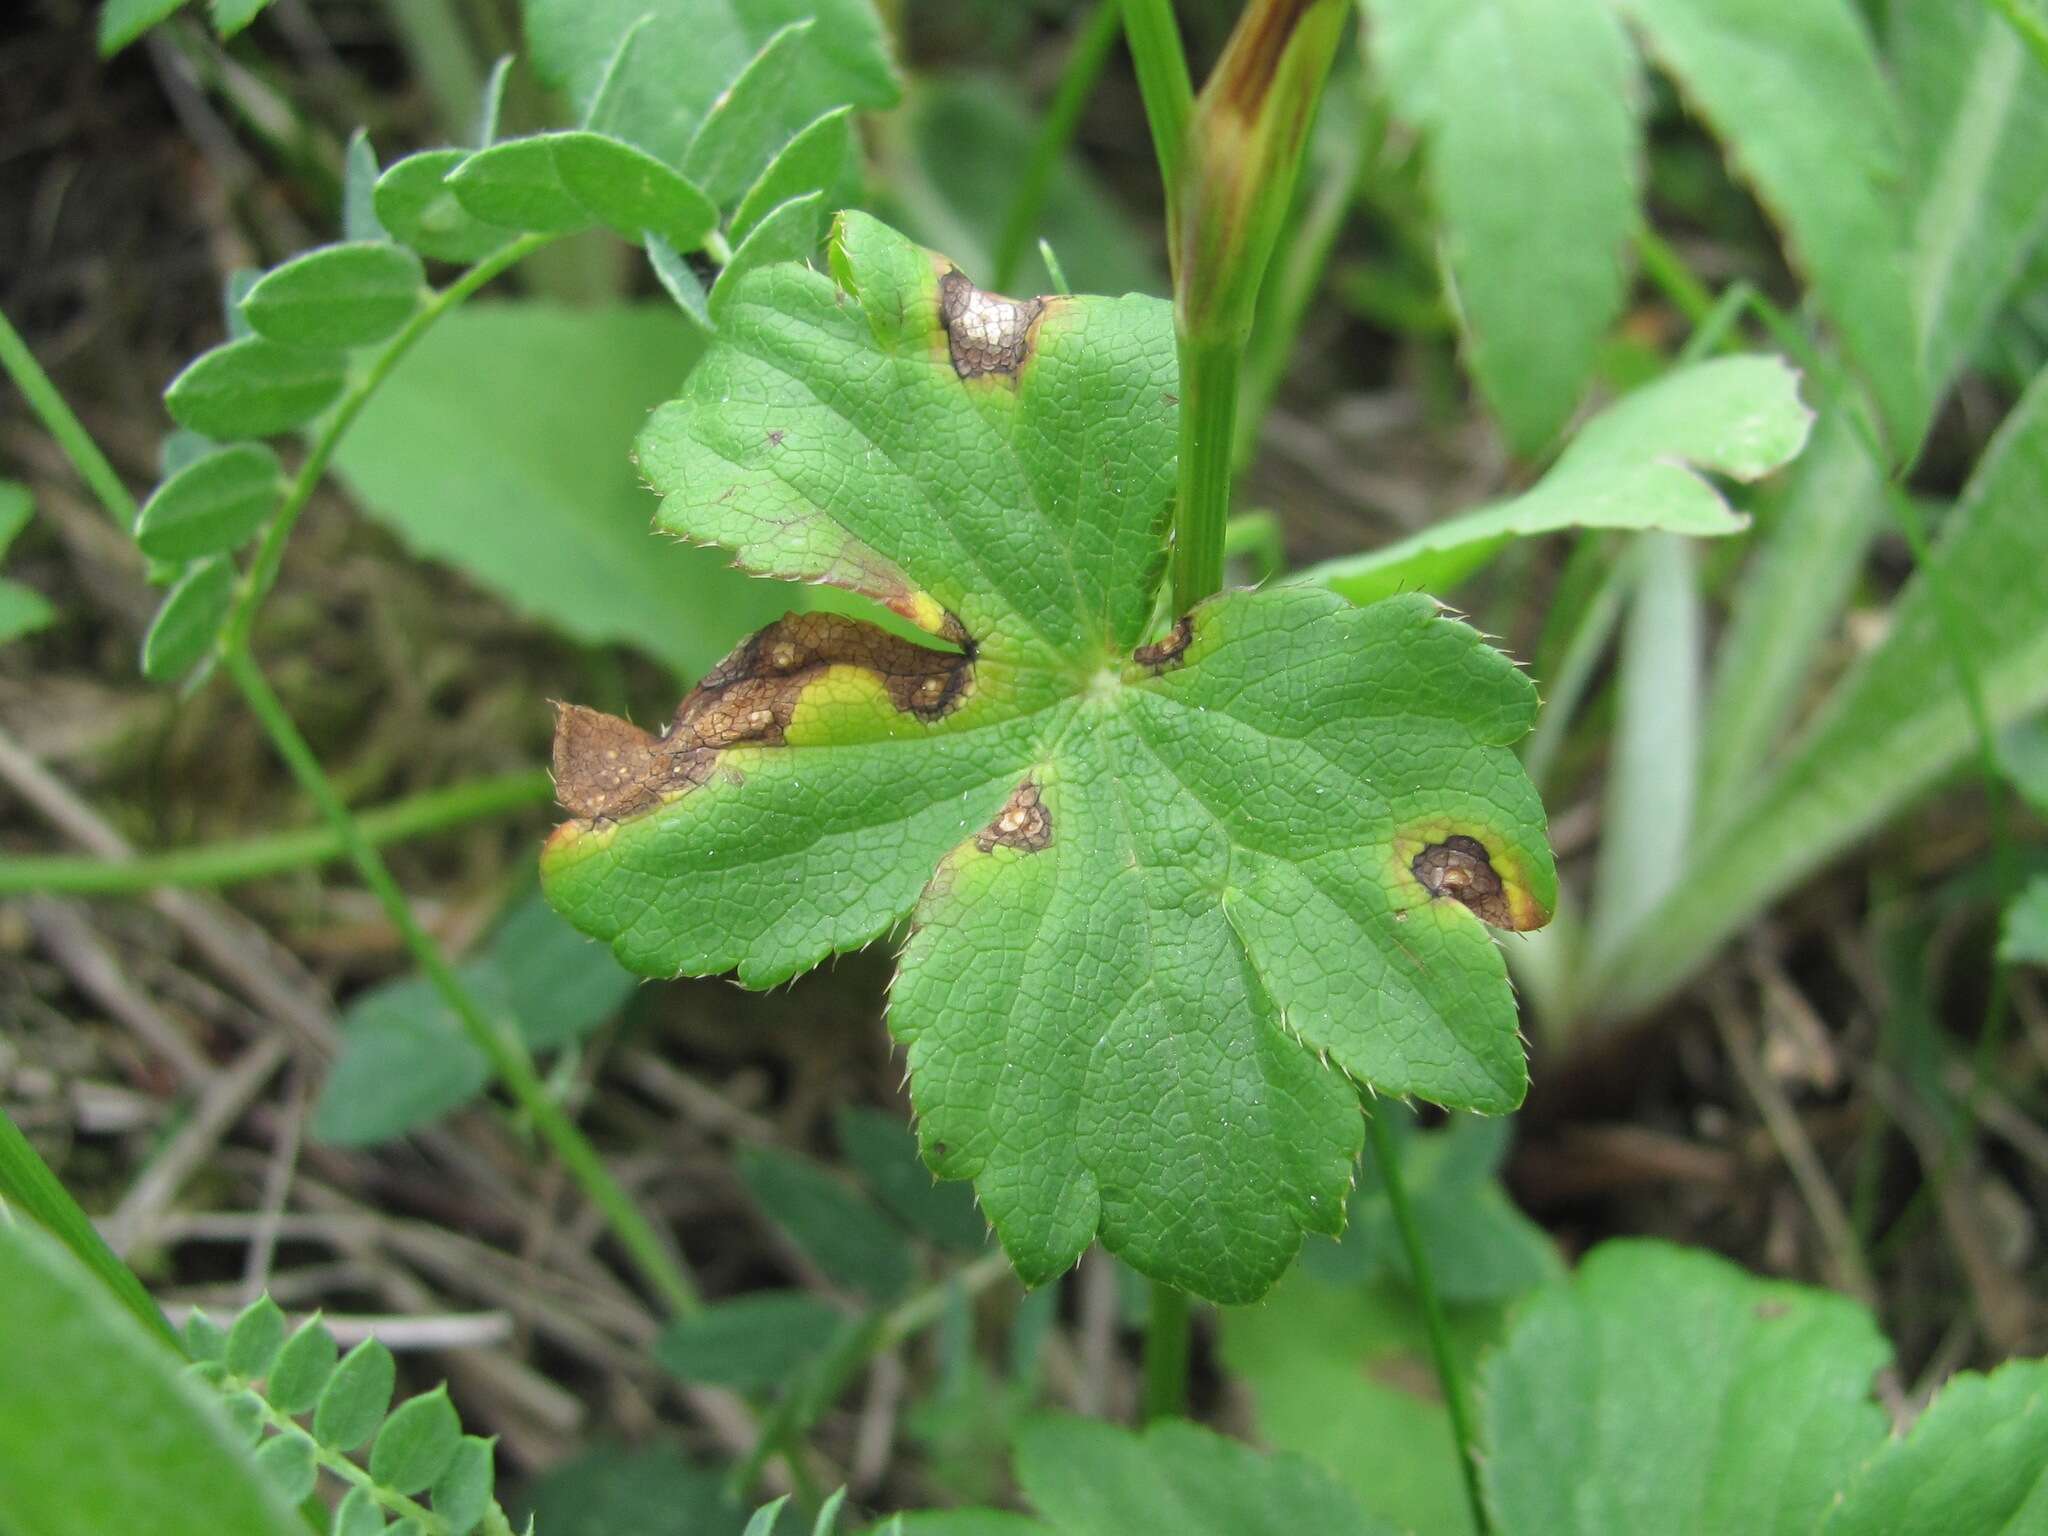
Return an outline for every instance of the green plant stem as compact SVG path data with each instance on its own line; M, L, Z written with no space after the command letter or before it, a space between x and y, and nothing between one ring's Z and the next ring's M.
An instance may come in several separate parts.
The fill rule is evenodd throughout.
M138 514L138 505L89 433L85 429L4 313L0 313L0 364L103 507L124 530L132 529Z
M1143 1357L1141 1420L1145 1423L1186 1414L1192 1338L1192 1309L1188 1293L1156 1280L1150 1284L1148 1316Z
M345 856L349 849L331 824L118 860L68 856L0 858L0 897L27 893L120 894L170 887L217 887L324 864ZM406 840L546 801L552 793L551 776L544 770L530 770L430 791L354 815L357 829L372 847Z
M1178 264L1177 218L1189 120L1193 112L1193 86L1171 0L1122 0L1123 24L1161 174L1167 203L1170 258Z
M2029 7L2025 0L1987 0L1988 4L2003 17L2019 36L2032 55L2037 66L2048 72L2048 19Z
M1452 1352L1447 1324L1428 1258L1405 1188L1398 1155L1379 1107L1366 1103L1365 1113L1372 1149L1406 1257L1423 1314L1434 1364L1456 1443L1474 1530L1481 1536L1490 1536L1492 1528L1481 1488L1472 1416L1462 1376Z
M1183 334L1179 337L1181 422L1177 506L1172 557L1172 586L1175 612L1184 613L1221 589L1230 494L1241 348L1234 339L1200 339Z
M363 880L400 933L407 950L510 1093L589 1198L598 1206L644 1279L670 1309L688 1317L701 1308L689 1276L543 1083L521 1041L489 1016L419 920L379 854L364 834L244 645L225 650L221 661L289 768L336 833Z
M1029 157L1016 182L993 255L992 286L1005 292L1012 285L1062 158L1073 139L1081 116L1122 26L1118 0L1097 0L1070 48L1055 92L1045 111Z
M498 276L550 242L552 235L524 235L512 240L465 271L458 279L434 294L384 347L324 420L243 580L236 604L222 633L223 651L247 650L257 610L277 579L289 535L326 470L340 442L374 393L416 342L442 316Z
M19 1209L51 1232L150 1331L183 1356L183 1347L152 1297L101 1236L96 1227L5 1112L0 1112L0 1223L8 1219L8 1205Z

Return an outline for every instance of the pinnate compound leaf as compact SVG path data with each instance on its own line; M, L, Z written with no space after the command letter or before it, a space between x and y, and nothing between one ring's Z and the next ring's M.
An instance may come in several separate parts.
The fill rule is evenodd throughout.
M331 1334L317 1316L306 1321L285 1340L276 1357L265 1384L265 1394L273 1406L285 1414L296 1415L312 1411L338 1360L338 1345Z
M784 94L784 124L763 146L771 149L820 113L840 105L879 110L895 105L900 92L881 20L871 0L524 0L522 7L534 66L545 82L568 91L579 113L587 113L601 89L604 93L604 120L607 128L670 164L679 163L711 106L770 39L792 22L815 18L797 73ZM611 66L623 36L637 26L633 44L614 72Z
M401 246L369 240L310 250L264 275L241 301L242 312L258 335L286 345L316 349L345 349L369 345L394 334L417 309L427 290L419 257Z
M1483 1447L1482 1472L1501 1536L1580 1536L1625 1531L1697 1536L1739 1531L1760 1536L1806 1536L1816 1530L1849 1474L1883 1443L1887 1420L1871 1397L1872 1378L1891 1352L1864 1310L1843 1296L1751 1277L1717 1256L1652 1242L1611 1242L1587 1257L1572 1282L1533 1299L1481 1372L1478 1395Z
M734 205L785 139L789 97L809 50L815 21L795 21L775 32L718 97L699 124L681 162L681 170L721 208Z
M386 1530L385 1515L368 1487L358 1487L351 1490L336 1509L330 1536L381 1536Z
M433 1483L452 1463L462 1440L460 1421L443 1384L434 1391L408 1400L390 1415L378 1432L369 1460L369 1472L380 1484L405 1494L419 1493Z
M1222 596L1151 638L1174 465L1174 350L1168 306L1143 297L1001 300L868 217L846 214L832 240L833 278L796 265L759 268L736 287L682 399L654 414L639 446L667 530L731 548L749 570L862 591L953 649L921 645L837 615L799 614L766 628L711 672L659 740L622 721L565 706L556 741L556 780L571 816L543 853L544 888L564 914L646 975L735 971L747 985L771 985L914 917L889 1016L909 1056L924 1159L942 1177L970 1179L1019 1272L1033 1284L1058 1275L1097 1237L1144 1272L1222 1301L1262 1295L1311 1231L1337 1232L1363 1130L1351 1082L1495 1113L1520 1102L1527 1078L1501 957L1487 926L1538 927L1556 897L1541 808L1510 748L1531 723L1534 689L1508 661L1419 596L1358 609L1314 589Z
M817 192L786 201L764 214L738 246L714 283L708 302L710 316L715 324L748 272L777 263L807 259L817 248L825 213L823 193Z
M281 1498L291 1505L299 1504L312 1494L318 1479L317 1449L312 1439L300 1430L293 1429L268 1439L257 1447L255 1458L256 1464Z
M171 589L145 635L141 655L142 674L154 681L175 681L210 653L232 608L237 577L233 564L224 557L213 557L192 567Z
M340 352L292 347L258 335L228 342L199 356L177 376L166 390L165 403L172 418L184 427L220 441L276 435L291 430L318 415L340 394L345 382L345 359Z
M266 1294L242 1313L229 1331L224 1358L228 1371L251 1381L266 1376L284 1341L286 1321L278 1305Z
M471 217L503 228L560 235L600 224L631 240L651 230L680 250L695 250L717 223L717 209L695 185L652 156L620 140L589 131L573 130L505 141L471 155L445 177L445 183Z
M0 1392L0 1503L8 1531L25 1536L91 1536L147 1530L154 1536L289 1536L306 1528L268 1486L223 1414L218 1393L185 1373L175 1351L141 1324L103 1284L46 1231L30 1222L0 1219L0 1359L5 1361L7 1388Z
M1627 396L1588 422L1537 486L1509 501L1451 518L1383 548L1326 562L1293 579L1329 588L1361 604L1405 590L1445 591L1485 564L1512 540L1575 527L1653 529L1703 538L1738 533L1750 525L1699 472L1710 471L1742 481L1756 480L1794 458L1805 445L1814 415L1800 400L1797 373L1774 356L1726 357L1679 370Z
M395 1361L389 1349L375 1338L366 1338L347 1354L334 1370L315 1405L313 1429L316 1440L333 1451L350 1452L371 1439L384 1420L396 1379Z
M1444 259L1455 287L1473 373L1512 442L1524 453L1540 449L1565 422L1591 375L1597 344L1620 310L1625 288L1624 254L1637 213L1641 137L1639 65L1622 25L1606 0L1372 0L1370 38L1377 65L1402 115L1428 132L1428 173L1441 219Z
M482 222L469 212L446 182L447 177L470 157L470 150L448 148L421 151L396 162L378 178L373 195L375 214L394 239L428 257L455 263L473 263L492 253L510 237L505 229Z
M493 1502L495 1479L493 1441L477 1436L463 1436L446 1468L435 1479L430 1490L433 1510L449 1528L449 1536L465 1536L481 1522Z
M1987 1376L1965 1373L1950 1379L1904 1437L1892 1440L1848 1486L1846 1495L1820 1526L1822 1536L2011 1536L2048 1529L2048 1361L2012 1361Z
M1781 227L1789 251L1875 398L1897 448L1917 443L1926 414L1901 191L1906 171L1899 109L1855 0L1807 0L1789 9L1772 0L1619 0L1622 10L1641 28L1650 49L1727 148L1731 162Z
M774 157L736 205L730 219L729 238L740 242L766 214L789 200L815 191L828 193L840 184L852 162L854 147L852 108L841 107L821 116L796 134Z
M142 508L134 533L143 552L153 558L170 561L186 560L237 549L261 527L277 503L283 484L282 468L275 454L261 444L243 443L214 451L181 468L156 489Z

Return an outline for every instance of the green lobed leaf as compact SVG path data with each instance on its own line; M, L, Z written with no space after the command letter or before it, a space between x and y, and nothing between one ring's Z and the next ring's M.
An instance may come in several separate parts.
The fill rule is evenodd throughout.
M1841 1478L1883 1441L1886 1419L1869 1394L1873 1375L1891 1356L1866 1312L1845 1297L1752 1277L1717 1256L1648 1241L1605 1243L1585 1260L1571 1283L1537 1296L1483 1368L1478 1393L1485 1487L1501 1536L1574 1536L1578 1533L1654 1531L1663 1536L1717 1536L1725 1531L1790 1536L1814 1530L1836 1496Z
M799 70L785 94L783 126L763 146L771 149L821 112L844 103L875 111L895 105L900 92L882 23L870 0L548 0L522 0L527 40L536 70L545 82L569 92L579 114L588 111L627 30L640 26L632 48L608 83L605 116L608 128L668 163L678 163L712 104L770 38L793 21L816 19Z
M823 1354L847 1323L844 1312L801 1291L764 1291L712 1304L693 1317L672 1319L656 1340L654 1355L663 1368L683 1380L756 1391L780 1384L806 1363Z
M166 479L143 505L134 533L144 554L164 561L183 561L237 549L260 529L276 506L283 487L283 470L275 454L260 444L242 443L213 451L183 467Z
M484 1518L494 1501L494 1441L476 1436L463 1436L446 1468L434 1480L431 1490L432 1508L448 1528L448 1536L467 1536Z
M1263 1444L1307 1457L1336 1477L1369 1513L1401 1530L1465 1536L1472 1530L1455 1440L1434 1372L1429 1336L1420 1307L1404 1287L1390 1280L1339 1285L1317 1276L1312 1247L1300 1272L1290 1276L1257 1308L1230 1309L1219 1314L1222 1360L1245 1388L1258 1440ZM1501 1335L1504 1307L1449 1306L1448 1335L1455 1359L1468 1378L1478 1357Z
M238 1317L228 1334L223 1360L229 1371L247 1380L259 1380L267 1375L284 1341L286 1322L283 1312L266 1293Z
M172 681L182 676L210 653L231 610L238 578L233 563L223 557L213 557L191 567L169 592L144 637L140 662L142 674L154 681Z
M256 333L272 341L302 348L343 350L372 344L394 334L419 306L427 291L419 257L401 246L367 241L323 247L300 255L262 276L242 301L241 309Z
M1328 587L1355 602L1366 603L1406 590L1445 591L1480 568L1513 540L1574 527L1657 529L1699 538L1742 532L1750 520L1730 507L1702 470L1752 482L1787 463L1802 451L1814 418L1798 396L1799 375L1777 357L1726 357L1680 369L1626 396L1589 421L1537 485L1509 501L1453 517L1380 549L1330 560L1291 579Z
M1752 775L1730 804L1716 836L1680 884L1634 930L1635 936L1587 986L1586 997L1603 1018L1629 1017L1677 987L1757 910L1921 793L1974 749L1975 731L1950 659L1957 644L1974 660L1994 730L2013 723L2048 705L2048 522L2038 511L2048 500L2048 373L2031 385L1988 447L1934 546L1933 567L1940 590L1920 573L1895 602L1885 639L1858 660L1771 772ZM1955 634L1942 620L1940 589L1954 595Z
M447 186L445 178L468 159L472 151L452 148L421 151L396 162L379 176L372 196L377 217L393 238L432 259L465 264L476 262L499 248L509 238L506 230L479 220L464 207L454 191Z
M222 344L194 360L171 382L164 396L169 414L182 426L220 441L281 434L314 418L338 397L345 383L345 360L339 352L308 350L255 336Z
M218 1394L185 1375L174 1348L150 1333L54 1237L27 1222L0 1220L0 1359L5 1359L8 1387L0 1393L0 1509L10 1536L100 1536L116 1531L141 1536L288 1536L305 1528L270 1488L223 1415Z
M764 215L788 201L816 191L830 195L845 179L854 161L855 142L851 108L839 107L819 117L792 137L763 169L735 206L729 225L730 239L741 242Z
M625 643L692 677L714 664L735 632L765 622L787 605L772 591L727 569L724 556L647 538L650 502L628 457L632 436L652 406L673 392L699 355L700 339L665 305L574 310L547 304L474 302L438 321L372 398L337 454L337 467L366 511L397 532L416 553L453 564L530 615L587 644Z
M395 1362L389 1349L374 1337L365 1339L343 1357L320 1392L314 1411L313 1433L320 1444L334 1451L349 1452L369 1441L385 1418L396 1380Z
M265 1381L265 1394L274 1408L294 1417L313 1410L338 1361L338 1347L334 1338L317 1316L304 1321L283 1343Z
M1821 1536L2011 1536L2048 1529L2048 1361L2010 1361L1988 1376L1965 1372L1948 1380L1905 1437L1892 1439L1847 1486L1846 1494L1820 1524Z
M841 1152L888 1212L913 1232L945 1249L971 1253L986 1247L989 1228L973 1205L971 1192L965 1185L936 1181L919 1159L916 1139L897 1115L858 1106L844 1106L834 1119Z
M1625 253L1636 220L1642 157L1639 66L1619 19L1605 0L1371 0L1369 38L1377 69L1401 114L1428 134L1428 175L1440 219L1442 251L1466 336L1469 365L1512 444L1525 454L1541 449L1568 420L1594 369L1596 347L1620 311L1626 290Z
M429 1393L409 1399L388 1417L377 1434L369 1459L369 1472L379 1484L408 1496L425 1490L450 1467L463 1439L459 1418L443 1384Z
M914 1275L912 1257L903 1238L870 1202L814 1161L774 1148L753 1146L741 1149L736 1165L740 1178L763 1211L834 1284L866 1295L878 1302L893 1300L906 1289Z
M1527 1076L1500 954L1486 925L1537 927L1556 898L1541 809L1510 748L1530 724L1534 690L1509 662L1421 597L1357 609L1314 589L1225 595L1145 646L1163 568L1174 455L1174 348L1167 305L1138 297L1000 301L868 217L847 214L832 241L833 278L794 265L760 268L737 286L682 399L656 412L639 444L667 530L724 545L758 573L852 587L957 650L927 649L850 620L803 614L762 631L711 674L661 739L587 711L563 710L555 778L572 815L542 856L549 899L643 974L736 970L746 985L770 985L915 916L889 1006L891 1029L908 1050L923 1156L941 1177L968 1179L1026 1281L1057 1276L1097 1237L1143 1272L1217 1300L1255 1299L1288 1264L1306 1231L1338 1231L1362 1129L1352 1082L1494 1113L1520 1102Z
M1789 252L1873 393L1897 451L1904 455L1924 430L1928 398L1920 367L1901 188L1905 174L1899 107L1854 0L1811 0L1789 9L1772 0L1618 0L1655 55L1724 144L1735 172L1750 183L1783 232Z

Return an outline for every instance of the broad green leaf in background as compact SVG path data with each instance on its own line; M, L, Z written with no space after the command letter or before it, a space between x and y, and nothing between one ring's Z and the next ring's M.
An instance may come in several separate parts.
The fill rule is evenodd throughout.
M1443 254L1462 320L1473 374L1513 445L1526 455L1541 449L1568 420L1591 375L1597 345L1619 312L1625 293L1625 254L1636 218L1641 174L1640 73L1634 50L1607 0L1369 0L1370 45L1377 71L1401 114L1428 135L1428 174L1440 218Z
M1287 1278L1259 1308L1228 1309L1220 1314L1222 1359L1230 1372L1247 1386L1257 1438L1264 1444L1307 1457L1340 1479L1367 1512L1400 1530L1464 1536L1472 1530L1456 1445L1432 1365L1428 1336L1419 1306L1404 1287L1388 1279L1339 1286L1317 1276L1306 1255L1303 1270ZM1449 1307L1450 1341L1465 1371L1501 1333L1503 1308L1495 1305Z
M587 112L601 85L606 86L604 126L669 164L679 164L707 111L772 36L792 22L815 19L782 101L787 117L763 138L770 151L822 112L844 104L872 110L894 106L900 91L882 23L869 0L523 0L526 34L535 69L547 83L568 91L579 113ZM605 78L623 36L636 25L641 28L607 87Z
M834 1120L841 1151L848 1163L857 1170L884 1208L911 1231L940 1246L962 1252L975 1252L986 1246L988 1230L966 1185L936 1181L919 1159L916 1140L897 1115L860 1106L844 1106Z
M948 252L967 271L988 273L994 260L993 244L1004 223L1019 167L1030 158L1036 130L1034 114L1014 83L1006 79L945 77L917 81L903 112L884 121L896 135L880 193L892 217L922 243ZM1070 152L1052 177L1033 236L1049 240L1076 291L1090 293L1167 292L1164 269L1135 225L1086 164ZM1027 284L1041 292L1054 288L1034 241L1020 269Z
M1698 537L1731 535L1748 527L1748 518L1732 510L1701 470L1753 482L1799 454L1814 418L1800 400L1798 373L1773 356L1721 358L1679 370L1624 397L1587 423L1536 487L1509 501L1451 518L1383 548L1324 562L1289 580L1324 586L1360 604L1406 590L1448 591L1515 539L1575 527L1655 529Z
M288 346L261 336L232 340L197 357L170 383L165 392L165 406L177 424L217 440L270 436L289 431L315 417L339 396L345 381L346 360L341 352Z
M582 642L629 644L694 677L718 659L733 633L801 604L726 569L724 557L647 536L652 505L630 463L629 447L649 408L672 393L700 353L698 337L666 304L574 310L539 304L474 302L436 323L373 398L337 453L337 468L368 512L394 529L417 553L450 562L528 613Z
M179 561L234 550L255 534L274 509L283 490L283 470L275 454L261 444L241 443L212 452L179 469L160 485L141 508L134 534L143 552L156 560Z
M773 1222L834 1285L886 1304L906 1290L914 1274L913 1259L905 1238L873 1204L843 1180L811 1160L772 1147L747 1147L740 1150L737 1162L739 1176L758 1205Z
M1604 1019L1636 1015L1679 985L1755 912L1931 785L1974 749L1975 732L1950 660L1958 643L1975 662L1994 729L2010 725L2048 705L2048 517L2048 374L2042 375L2013 410L1984 454L1935 545L1932 571L1952 598L1957 633L1950 636L1927 572L1917 575L1894 605L1885 640L1858 661L1773 771L1752 776L1715 837L1676 888L1633 929L1633 937L1586 986L1584 1000Z
M217 1396L182 1374L182 1361L163 1339L151 1336L52 1236L0 1213L0 1351L9 1385L0 1394L0 1518L11 1536L235 1536L303 1536L305 1526L265 1481L220 1410Z
M316 1138L340 1145L366 1145L395 1137L467 1104L484 1090L490 1079L489 1064L424 977L409 977L373 990L351 1004L343 1019L342 1049L323 1085L311 1123ZM635 979L571 929L536 896L516 905L493 933L482 954L459 968L474 994L502 1017L513 1020L530 1050L558 1049L590 1033L617 1012L634 988Z
M419 257L403 247L384 243L361 242L324 247L298 256L264 275L241 301L242 312L257 335L294 347L344 349L368 345L390 336L413 314L427 293Z
M0 580L0 646L46 627L56 618L55 610L41 594L26 586L9 580ZM27 488L17 482L0 480L0 557L3 557L33 515L33 503Z
M1726 147L1733 170L1751 186L1784 233L1788 249L1876 400L1896 449L1916 445L1927 421L1927 392L1920 369L1903 198L1905 159L1899 109L1855 0L1806 0L1788 7L1776 0L1619 0L1622 10L1640 27L1649 49Z
M784 1384L800 1368L823 1353L850 1323L845 1313L819 1298L800 1291L760 1291L710 1305L691 1317L671 1320L655 1343L655 1358L678 1379L756 1391Z
M1965 1373L1950 1379L1904 1437L1890 1441L1848 1485L1846 1496L1821 1524L1821 1536L2012 1536L2048 1529L2048 1362L2029 1360L2009 1362L1988 1376Z
M1035 1521L981 1509L912 1514L903 1518L904 1536L1126 1536L1139 1531L1173 1532L1177 1536L1392 1536L1393 1528L1367 1516L1328 1474L1293 1455L1267 1456L1193 1424L1166 1420L1139 1434L1107 1423L1067 1418L1031 1421L1019 1434L1016 1450L1016 1479L1041 1518Z
M628 1532L688 1532L690 1536L739 1536L746 1522L745 1510L724 1495L725 1475L719 1468L692 1462L671 1446L656 1444L633 1450L599 1444L553 1467L528 1483L516 1512L515 1529L524 1530L530 1518L534 1530L547 1536L619 1536Z
M2013 899L2003 913L1998 958L2008 964L2028 964L2048 968L2048 876L2036 876Z
M945 1178L974 1178L983 1208L1028 1282L1057 1276L1097 1237L1142 1271L1218 1300L1262 1295L1310 1231L1337 1232L1363 1128L1350 1082L1495 1113L1519 1103L1527 1082L1512 998L1489 927L1539 927L1556 896L1540 806L1511 750L1533 714L1533 687L1508 661L1420 597L1359 609L1313 589L1230 595L1205 604L1162 637L1147 633L1163 569L1174 450L1174 352L1168 306L1147 298L1000 301L872 219L849 213L834 232L833 278L795 265L757 270L738 287L683 398L657 412L639 442L668 530L728 546L750 570L860 590L955 649L925 648L853 621L804 615L761 632L712 673L661 740L588 710L563 712L556 779L571 814L542 858L549 899L643 974L736 970L747 985L771 985L916 916L891 999L890 1026L908 1050L925 1161Z
M1609 1242L1586 1259L1571 1283L1539 1295L1518 1316L1505 1343L1489 1357L1480 1376L1481 1470L1501 1536L1586 1536L1655 1531L1661 1536L1787 1536L1814 1531L1850 1472L1883 1441L1887 1422L1871 1396L1872 1377L1891 1354L1866 1312L1845 1297L1749 1276L1716 1255L1651 1242Z

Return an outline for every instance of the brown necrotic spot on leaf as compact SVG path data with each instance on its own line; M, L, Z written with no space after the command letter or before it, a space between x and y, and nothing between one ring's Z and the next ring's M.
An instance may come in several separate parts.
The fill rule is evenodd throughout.
M972 677L972 655L933 651L861 621L834 614L791 614L755 634L715 667L678 707L668 728L658 739L626 721L575 705L559 705L552 763L559 801L572 815L587 820L620 820L709 780L721 750L739 744L781 745L806 689L836 667L851 667L877 680L893 708L924 721L935 721L959 704Z
M942 275L939 282L940 318L949 340L950 355L955 371L964 380L991 374L1015 375L1029 357L1033 326L1046 307L1042 298L1020 301L980 290L963 274L953 268Z
M1469 836L1453 833L1441 842L1431 844L1416 855L1411 866L1416 879L1435 897L1457 900L1490 925L1509 929L1516 925L1504 886L1484 845Z
M1178 663L1193 639L1193 624L1191 618L1182 616L1167 635L1157 642L1136 647L1132 654L1135 662L1156 672Z
M1027 853L1042 851L1052 841L1052 825L1049 812L1043 803L1039 785L1030 778L1018 785L1002 809L976 839L976 846L982 853L989 853L999 846L1014 848Z

